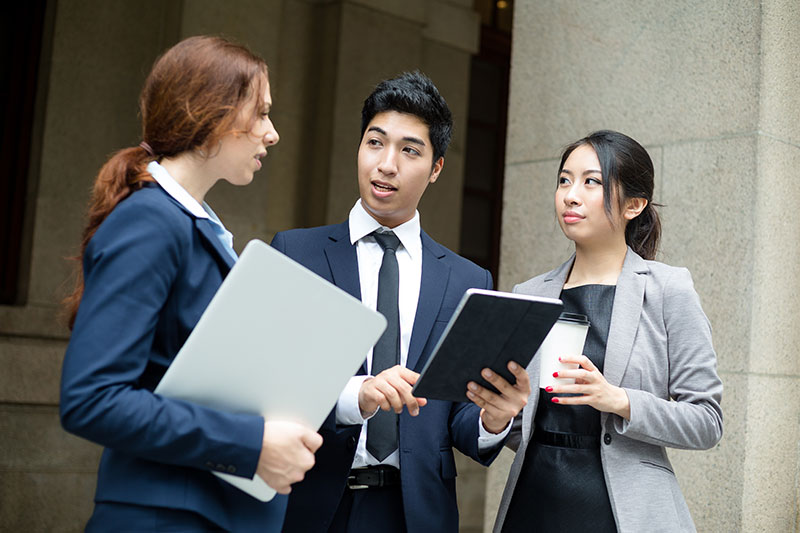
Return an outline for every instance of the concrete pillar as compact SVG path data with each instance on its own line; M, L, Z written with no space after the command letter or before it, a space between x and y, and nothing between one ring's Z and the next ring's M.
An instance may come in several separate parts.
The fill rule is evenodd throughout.
M570 244L562 235L553 216L553 193L561 147L596 129L618 129L643 143L656 164L657 202L662 203L663 237L660 261L689 268L712 326L723 385L724 436L720 444L707 452L669 450L679 481L699 531L793 531L798 527L798 441L800 430L800 360L797 356L800 275L797 268L799 227L793 215L800 193L794 185L794 170L800 162L800 100L797 94L800 6L789 0L706 2L695 0L667 3L651 0L606 2L568 1L516 2L500 285L504 289L559 264L570 254ZM512 454L506 454L489 473L485 527L490 529Z

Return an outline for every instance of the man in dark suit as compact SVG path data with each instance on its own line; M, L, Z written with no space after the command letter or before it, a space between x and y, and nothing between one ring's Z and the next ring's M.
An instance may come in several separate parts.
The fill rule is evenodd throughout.
M320 431L325 441L304 481L293 486L284 527L285 532L348 531L458 531L453 447L487 466L498 453L514 417L524 405L531 387L525 370L512 363L509 367L518 380L512 385L493 373L483 374L501 393L493 394L483 389L465 390L465 402L457 403L413 398L411 389L465 291L473 287L491 289L492 281L490 273L436 243L421 229L417 206L427 186L439 178L453 123L447 105L429 78L414 72L380 83L366 101L362 110L362 136L358 154L358 180L360 197L343 224L277 233L273 246L386 316L390 325L359 371L350 381Z

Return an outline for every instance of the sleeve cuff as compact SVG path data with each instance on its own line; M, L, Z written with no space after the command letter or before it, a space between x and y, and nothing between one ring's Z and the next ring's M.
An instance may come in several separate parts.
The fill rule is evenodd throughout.
M501 433L497 434L490 433L484 426L479 416L478 419L478 428L479 432L478 441L478 449L480 453L502 444L505 439L510 432L512 427L513 422L513 418Z
M336 407L336 423L340 425L361 425L370 417L366 418L362 417L358 402L358 397L360 389L364 381L373 377L366 375L358 375L350 378L347 384L340 395Z
M638 409L640 396L638 395L641 391L625 388L625 391L628 397L630 412L630 420L627 420L620 416L614 415L613 418L613 423L615 431L622 435L630 431L636 431L636 428L639 417Z

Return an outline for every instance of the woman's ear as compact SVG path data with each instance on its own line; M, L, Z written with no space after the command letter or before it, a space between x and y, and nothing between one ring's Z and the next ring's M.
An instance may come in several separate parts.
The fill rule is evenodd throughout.
M644 210L648 203L648 201L644 198L639 197L637 198L630 198L626 200L623 215L625 219L629 221L637 217Z

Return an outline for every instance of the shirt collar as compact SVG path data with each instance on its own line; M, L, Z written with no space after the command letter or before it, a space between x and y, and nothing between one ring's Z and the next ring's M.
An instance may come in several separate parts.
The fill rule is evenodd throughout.
M414 259L421 252L421 239L420 235L421 229L419 212L415 211L414 217L410 220L393 228L383 226L369 214L363 206L360 197L351 210L348 218L351 245L375 231L382 228L387 231L392 231L399 239L403 246Z
M201 204L184 189L169 173L166 168L155 161L151 161L147 166L147 170L161 187L166 192L194 216L199 219L209 219L214 225L218 226L221 240L231 248L233 247L233 235L227 229L216 214L205 201Z
M147 170L161 187L174 199L185 208L193 215L198 218L216 218L216 216L210 217L209 212L213 212L204 201L202 205L183 188L169 173L166 168L155 161L151 161L147 166Z

